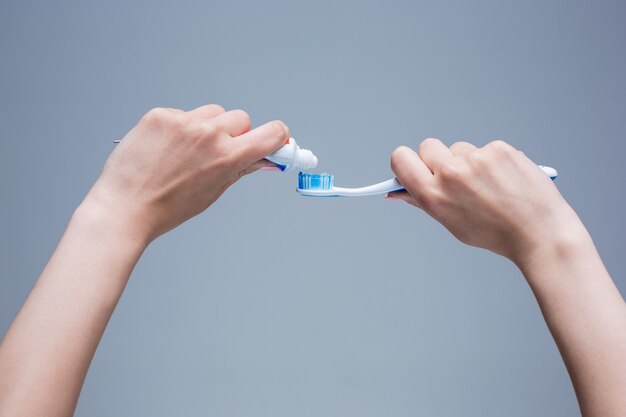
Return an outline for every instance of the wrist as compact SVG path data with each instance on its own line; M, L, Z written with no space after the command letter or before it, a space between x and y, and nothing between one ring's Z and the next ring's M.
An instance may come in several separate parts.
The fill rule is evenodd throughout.
M588 254L590 248L594 248L593 242L588 232L576 214L572 210L549 225L544 225L540 232L536 232L533 236L526 241L526 245L510 258L527 277L531 275L531 272L543 266L573 261L584 254Z
M140 220L140 210L132 208L132 205L124 205L119 202L116 204L103 193L94 186L94 187L75 211L72 217L72 222L87 227L104 236L112 238L122 244L128 245L138 250L143 251L150 243L153 239L149 230Z

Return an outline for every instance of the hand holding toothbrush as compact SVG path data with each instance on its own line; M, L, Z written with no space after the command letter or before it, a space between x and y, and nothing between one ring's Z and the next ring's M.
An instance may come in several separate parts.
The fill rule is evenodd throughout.
M522 153L503 141L494 141L481 148L466 142L457 142L449 148L437 139L426 139L421 144L417 153L406 147L398 147L391 156L391 167L400 182L407 190L389 193L388 197L401 199L422 209L445 226L462 242L487 249L515 260L521 257L532 257L549 235L562 232L559 228L571 224L576 215L562 197L549 177Z
M626 416L626 304L605 268L589 235L579 218L563 198L547 175L523 154L502 141L495 141L480 149L461 141L448 148L437 139L427 139L421 144L417 153L406 147L397 148L391 158L391 167L406 191L391 192L389 197L401 199L420 208L440 222L460 240L468 244L488 249L512 259L523 273L536 297L545 319L559 349L572 380L583 416L607 415Z

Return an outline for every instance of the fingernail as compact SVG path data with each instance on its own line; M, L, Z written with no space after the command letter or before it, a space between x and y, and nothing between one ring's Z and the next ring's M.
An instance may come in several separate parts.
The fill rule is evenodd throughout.
M402 199L394 197L387 195L385 197L386 200L395 201L403 201Z
M269 172L274 171L281 171L279 170L281 169L276 166L267 166L259 168L260 171L265 171Z

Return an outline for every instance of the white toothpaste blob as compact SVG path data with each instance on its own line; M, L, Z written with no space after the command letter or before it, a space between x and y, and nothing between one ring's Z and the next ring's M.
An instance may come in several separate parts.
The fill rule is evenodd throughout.
M284 146L274 153L266 157L267 160L277 165L282 171L305 170L314 169L318 164L318 158L309 150L299 147L295 139L290 138Z

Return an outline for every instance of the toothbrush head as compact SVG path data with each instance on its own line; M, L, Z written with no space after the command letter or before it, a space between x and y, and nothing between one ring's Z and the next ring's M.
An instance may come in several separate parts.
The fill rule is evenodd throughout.
M334 176L326 173L318 174L312 174L299 172L298 177L298 186L297 190L301 195L308 196L332 196L330 193L334 186Z
M298 189L307 190L328 190L332 188L334 179L333 175L325 173L319 174L311 174L299 172L298 177Z

